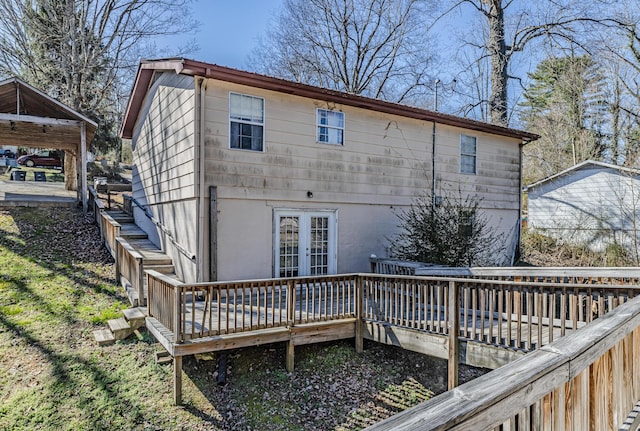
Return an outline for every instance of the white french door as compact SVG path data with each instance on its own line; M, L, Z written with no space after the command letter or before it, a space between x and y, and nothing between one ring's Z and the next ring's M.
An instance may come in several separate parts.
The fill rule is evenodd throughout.
M337 265L336 260L336 211L300 210L275 210L275 236L274 240L275 272L275 277L291 277L313 275L335 274Z

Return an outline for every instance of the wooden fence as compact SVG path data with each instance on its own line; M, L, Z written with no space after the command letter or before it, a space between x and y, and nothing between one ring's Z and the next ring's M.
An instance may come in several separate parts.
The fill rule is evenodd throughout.
M634 298L599 319L568 336L472 381L367 428L371 431L401 430L405 431L460 430L602 430L637 429L639 423L629 415L640 396L640 323L640 298Z
M118 267L117 254L117 247L116 238L120 237L121 225L116 221L104 210L100 215L100 224L99 222L100 229L103 234L104 243L106 247L116 261L116 267Z

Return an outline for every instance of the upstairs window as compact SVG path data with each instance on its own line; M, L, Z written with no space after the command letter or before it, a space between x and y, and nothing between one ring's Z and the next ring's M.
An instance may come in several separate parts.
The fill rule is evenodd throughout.
M461 135L460 148L460 172L467 174L476 174L476 161L477 153L476 138L472 136Z
M234 93L230 93L229 109L230 125L230 148L257 151L263 151L264 131L264 98Z
M344 131L344 114L343 112L321 109L317 109L317 142L338 145L343 145Z

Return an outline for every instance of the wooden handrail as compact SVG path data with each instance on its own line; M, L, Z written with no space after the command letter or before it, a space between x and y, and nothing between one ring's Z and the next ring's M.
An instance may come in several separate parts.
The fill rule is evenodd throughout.
M640 298L636 297L589 325L562 339L463 385L369 427L367 431L410 430L432 431L439 430L490 430L502 425L509 426L517 423L520 430L551 429L619 429L640 396L640 368L634 358L638 351L637 339L640 335Z
M395 276L364 274L347 274L343 275L182 284L172 284L180 293L171 300L176 302L173 308L171 322L165 320L167 327L183 329L182 339L190 339L230 332L241 332L255 329L271 318L271 325L291 325L344 318L359 318L364 321L381 322L414 330L449 335L450 319L455 317L449 304L459 310L460 332L466 338L483 343L495 344L510 348L533 350L553 341L555 329L561 336L582 326L640 293L640 287L589 284L522 282L460 278ZM457 289L457 304L452 304L448 292L451 285ZM547 340L542 338L541 323L552 327ZM208 307L201 311L196 305L198 297ZM216 313L226 319L217 323L210 321ZM199 323L203 310L212 315ZM158 299L162 304L167 299Z
M144 265L143 256L137 251L122 237L116 237L116 256L118 271L119 275L124 276L131 284L133 290L137 293L138 299L138 306L144 306L145 297L144 288Z
M105 211L100 213L101 219L101 223L104 241L108 249L116 261L116 270L118 270L116 250L116 240L120 235L121 225L116 221Z

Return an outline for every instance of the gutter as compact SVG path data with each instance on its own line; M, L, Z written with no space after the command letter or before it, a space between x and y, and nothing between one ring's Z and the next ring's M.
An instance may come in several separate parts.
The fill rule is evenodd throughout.
M432 142L432 203L433 207L437 206L438 200L436 194L436 147L436 121L433 121Z

